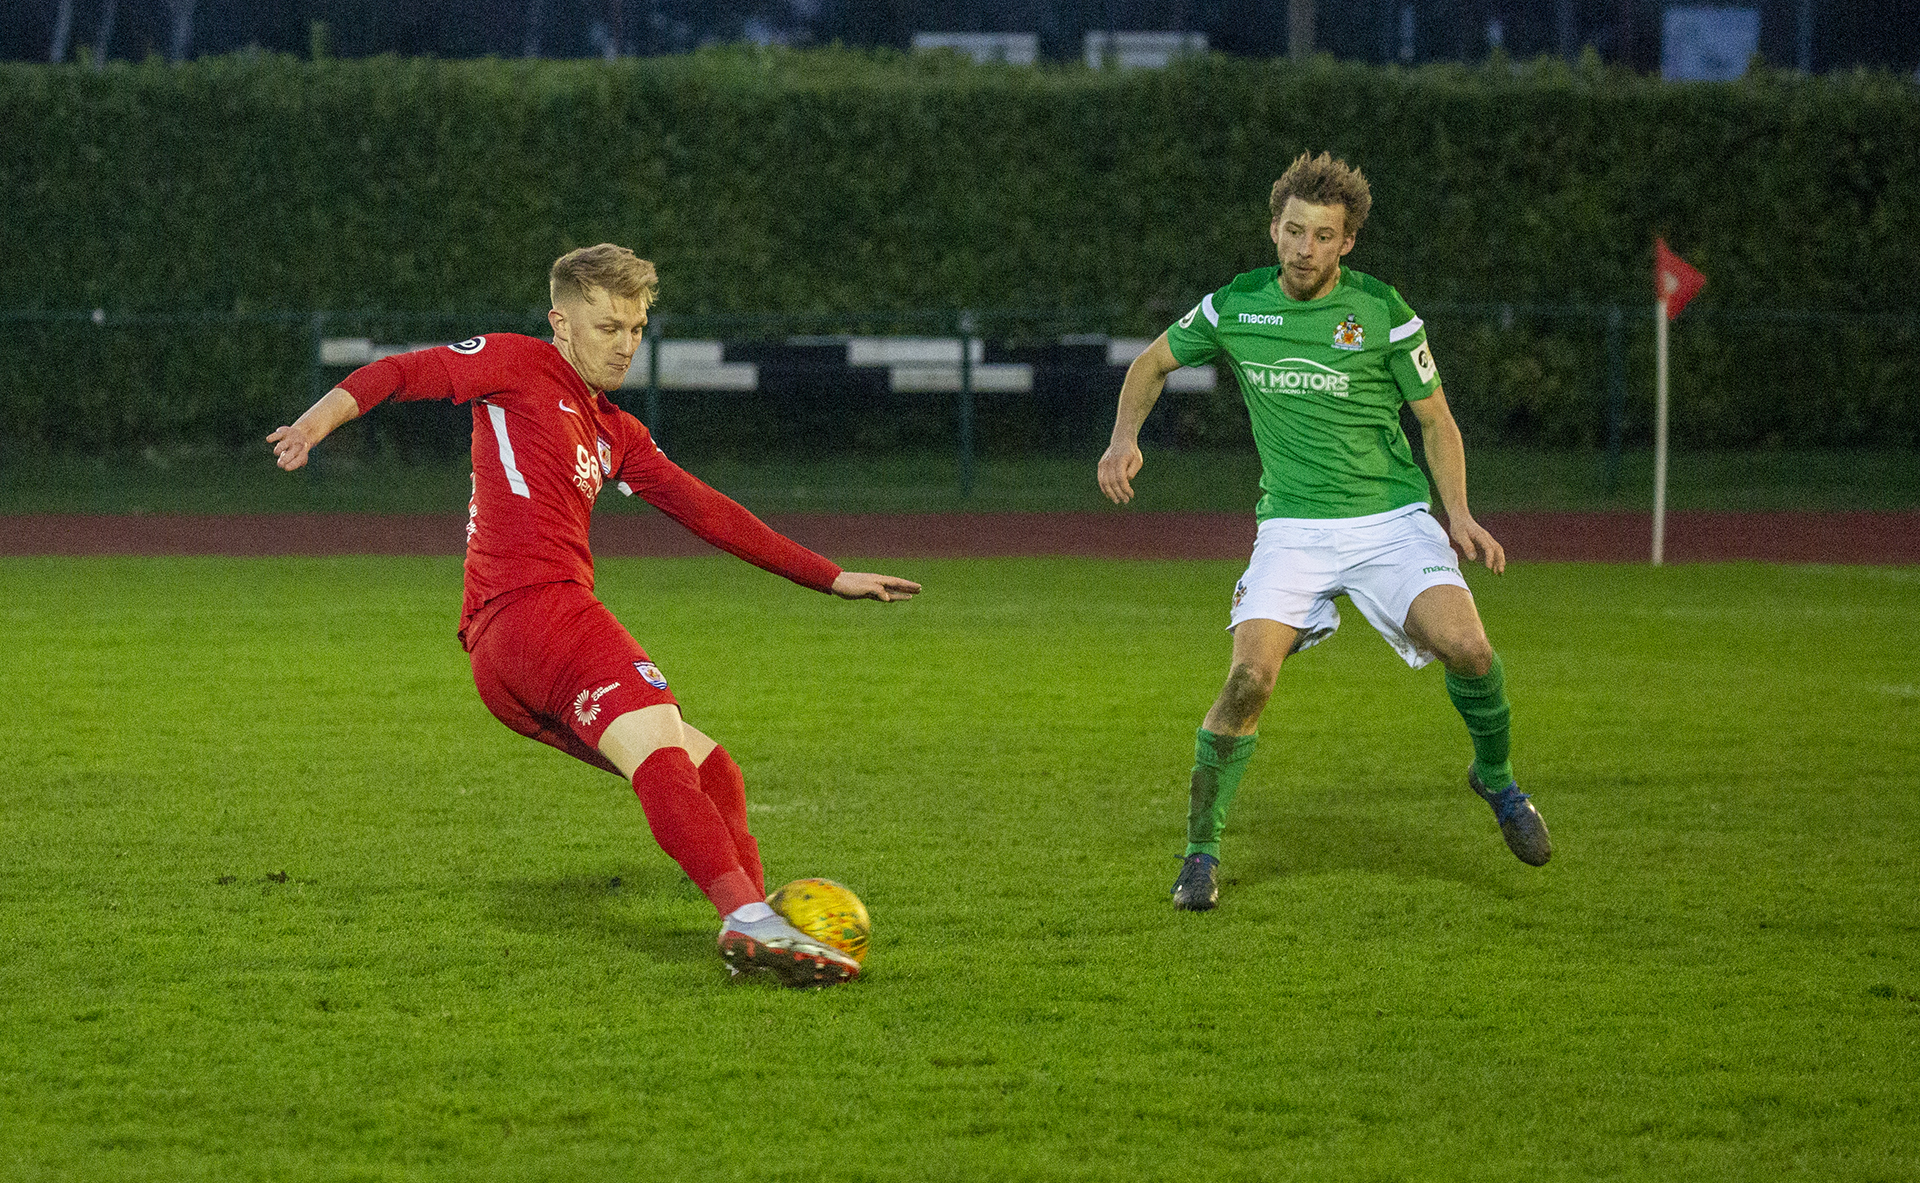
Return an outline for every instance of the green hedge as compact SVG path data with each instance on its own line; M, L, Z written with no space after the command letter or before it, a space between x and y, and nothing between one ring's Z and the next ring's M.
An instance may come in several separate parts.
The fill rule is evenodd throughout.
M94 446L183 438L244 438L307 396L304 314L313 309L453 310L542 307L544 267L565 248L608 239L629 244L659 262L667 313L858 312L879 309L1087 309L1088 329L1150 335L1236 271L1270 261L1264 202L1272 179L1299 150L1328 148L1362 165L1373 179L1377 209L1350 261L1400 287L1416 307L1493 302L1627 307L1636 431L1643 423L1651 236L1662 234L1711 278L1676 340L1676 383L1687 383L1705 442L1740 444L1781 436L1826 443L1920 442L1920 372L1909 283L1920 269L1920 93L1903 77L1759 75L1738 83L1676 85L1555 63L1402 69L1207 58L1152 72L977 67L950 57L735 50L606 63L229 57L172 65L0 66L0 313L104 309L110 323L14 320L0 346L0 413L9 440ZM1436 321L1435 346L1466 421L1519 442L1582 442L1604 429L1604 360L1576 322ZM1793 309L1830 318L1799 325L1716 317L1712 309ZM1232 400L1215 400L1190 426L1195 439L1225 432ZM126 314L189 316L176 327L113 332Z

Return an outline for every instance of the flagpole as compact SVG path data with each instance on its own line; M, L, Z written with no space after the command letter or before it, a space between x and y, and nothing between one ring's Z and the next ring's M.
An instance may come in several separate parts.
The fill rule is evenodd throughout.
M1655 322L1655 373L1656 389L1654 479L1651 564L1657 567L1663 563L1664 547L1669 400L1669 319L1680 312L1705 284L1706 277L1667 247L1663 238L1655 237L1654 245Z
M1668 402L1668 301L1663 293L1656 301L1655 368L1656 389L1653 504L1651 564L1657 567L1663 564L1667 452Z

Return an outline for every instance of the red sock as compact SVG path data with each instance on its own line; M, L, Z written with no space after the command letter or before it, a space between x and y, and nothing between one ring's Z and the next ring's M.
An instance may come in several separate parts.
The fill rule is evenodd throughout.
M632 783L657 842L681 867L724 916L744 904L764 899L764 893L741 867L728 826L702 789L701 780L685 750L677 746L658 749L639 766Z
M737 861L763 898L765 893L765 878L757 843L749 831L743 773L724 747L716 746L698 769L701 789L717 810L730 835Z

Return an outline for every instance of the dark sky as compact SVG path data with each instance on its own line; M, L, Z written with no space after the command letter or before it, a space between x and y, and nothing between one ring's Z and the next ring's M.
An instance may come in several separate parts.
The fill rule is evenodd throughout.
M801 44L831 41L906 46L913 31L1037 31L1046 57L1078 58L1082 33L1097 28L1202 31L1217 50L1257 55L1286 52L1287 0L71 0L66 58L97 49L106 31L108 56L136 59L171 53L176 5L191 4L189 54L227 53L253 47L305 56L311 51L315 21L327 25L326 50L341 57L391 53L451 57L539 55L572 57L680 52L706 44L746 39ZM1480 60L1495 26L1508 52L1521 59L1592 43L1608 61L1629 60L1643 71L1658 67L1662 0L1318 0L1317 45L1345 59ZM1912 72L1920 65L1920 3L1915 0L1744 0L1761 13L1761 54L1775 65L1798 65L1803 16L1811 20L1812 67L1819 71L1863 65ZM0 0L0 58L47 61L62 0Z

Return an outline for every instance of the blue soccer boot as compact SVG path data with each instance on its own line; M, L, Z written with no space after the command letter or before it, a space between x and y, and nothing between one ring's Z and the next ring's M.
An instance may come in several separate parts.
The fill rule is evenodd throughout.
M1469 767L1469 786L1492 808L1506 843L1515 856L1529 865L1540 866L1548 862L1553 851L1545 823L1527 794L1520 791L1516 783L1511 782L1498 792L1490 791L1480 779L1476 769Z

